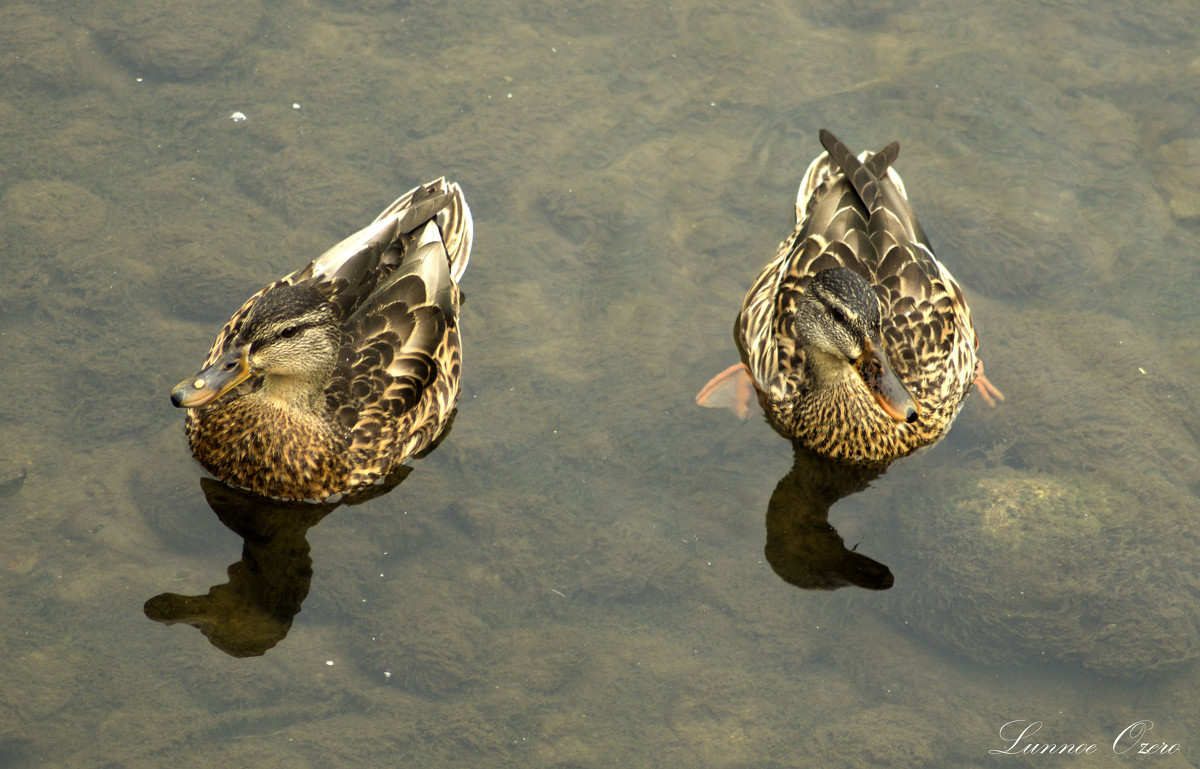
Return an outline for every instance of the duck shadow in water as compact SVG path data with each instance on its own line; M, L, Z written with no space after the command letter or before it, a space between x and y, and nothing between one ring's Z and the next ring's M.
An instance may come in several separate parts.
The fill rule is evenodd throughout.
M211 587L205 595L191 596L163 592L146 601L143 608L147 618L170 626L181 622L197 628L217 648L236 658L261 656L285 638L310 589L313 571L307 532L341 504L358 504L389 492L412 471L409 466L400 466L383 484L338 503L287 502L271 500L206 477L199 481L207 502L222 524L243 539L242 558L227 568L228 582Z
M885 470L850 466L822 457L796 444L793 469L777 484L767 507L765 556L774 571L787 582L803 589L830 590L852 585L871 590L886 590L893 586L894 578L888 566L848 547L828 520L829 510L840 499L863 490Z

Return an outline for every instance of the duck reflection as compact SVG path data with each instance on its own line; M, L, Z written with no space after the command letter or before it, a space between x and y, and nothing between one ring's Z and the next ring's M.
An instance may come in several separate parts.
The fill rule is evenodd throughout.
M241 559L227 568L228 582L213 586L205 595L193 596L164 593L147 600L143 610L149 619L169 625L182 622L197 628L215 647L236 658L260 656L284 639L309 592L313 571L307 532L341 504L357 504L391 491L412 471L410 467L401 465L382 484L338 503L278 502L206 477L200 481L207 503L225 526L244 540Z
M865 489L870 482L883 473L884 469L849 465L828 459L796 444L793 468L778 484L769 502L766 517L767 537L765 555L772 568L784 580L800 588L819 590L830 590L851 585L874 590L885 590L892 587L895 579L887 566L845 545L844 540L827 520L830 507L844 497Z

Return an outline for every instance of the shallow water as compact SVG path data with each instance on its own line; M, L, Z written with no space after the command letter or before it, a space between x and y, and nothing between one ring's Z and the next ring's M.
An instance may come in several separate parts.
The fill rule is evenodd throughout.
M360 2L161 4L138 0L113 5L11 4L0 10L0 47L8 53L0 96L0 355L0 483L0 521L0 763L4 766L760 766L988 765L1001 760L1039 767L1056 756L996 756L1007 721L1043 721L1033 743L1094 743L1114 763L1113 739L1136 720L1154 722L1142 740L1181 745L1161 766L1200 766L1196 657L1200 652L1197 564L1197 242L1200 225L1196 10L1189 2L1005 4L842 2L689 4ZM440 174L462 183L476 219L476 244L464 284L464 387L453 432L391 493L289 531L282 557L246 547L260 574L292 578L283 605L302 607L290 624L246 616L271 647L258 656L230 657L193 628L149 621L142 604L159 593L200 596L242 571L243 541L209 509L167 393L198 366L221 324L246 296L366 223L399 193ZM990 376L1009 398L995 410L972 398L945 443L902 462L828 513L846 547L886 564L896 581L889 591L798 589L778 578L764 551L766 520L793 453L764 423L694 407L692 397L709 376L737 360L729 330L746 287L790 229L791 199L824 126L859 151L900 139L899 171L940 255L968 290Z

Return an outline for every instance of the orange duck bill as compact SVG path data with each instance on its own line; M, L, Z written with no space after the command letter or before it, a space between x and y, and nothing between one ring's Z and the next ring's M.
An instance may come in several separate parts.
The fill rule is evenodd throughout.
M878 404L891 418L899 422L913 423L920 417L920 406L897 376L888 361L881 339L877 339L872 343L868 344L854 366Z
M178 384L172 391L171 399L174 406L184 408L194 408L206 405L218 399L255 373L248 361L248 349L244 347L232 347L211 365L201 371L192 378Z

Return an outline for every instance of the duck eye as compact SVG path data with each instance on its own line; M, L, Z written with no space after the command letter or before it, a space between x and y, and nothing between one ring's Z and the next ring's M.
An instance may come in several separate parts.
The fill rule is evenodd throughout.
M836 324L844 325L847 319L845 313L840 308L834 307L830 307L830 313Z
M280 337L287 339L295 337L299 332L299 328L293 325L285 327L280 333Z

